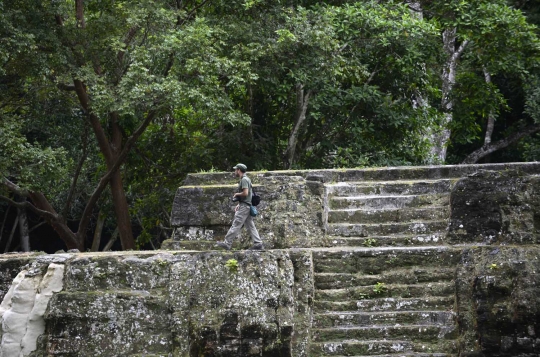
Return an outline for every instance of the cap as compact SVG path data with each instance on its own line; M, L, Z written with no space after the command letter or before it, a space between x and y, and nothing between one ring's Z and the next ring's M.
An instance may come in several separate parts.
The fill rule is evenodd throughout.
M246 172L247 170L247 166L243 164L240 163L238 164L232 168L235 169L240 169L242 172Z

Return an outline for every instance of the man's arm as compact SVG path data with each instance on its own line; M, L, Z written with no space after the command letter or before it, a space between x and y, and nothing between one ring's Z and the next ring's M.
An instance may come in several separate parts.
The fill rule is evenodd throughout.
M244 188L241 193L235 193L233 197L236 197L243 198L247 197L249 193L249 189L248 188Z

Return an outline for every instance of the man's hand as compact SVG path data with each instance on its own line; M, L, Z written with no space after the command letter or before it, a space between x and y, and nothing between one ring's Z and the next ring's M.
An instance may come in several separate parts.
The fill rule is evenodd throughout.
M236 204L238 205L235 207L235 212L238 211L238 210L240 206L240 204Z

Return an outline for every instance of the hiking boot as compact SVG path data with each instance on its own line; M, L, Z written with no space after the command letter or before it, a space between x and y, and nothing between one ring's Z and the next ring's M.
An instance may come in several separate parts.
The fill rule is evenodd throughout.
M250 250L263 250L263 245L260 243L256 244L255 244L248 249Z
M232 248L229 245L224 242L217 242L215 246L215 248L219 248L227 250L229 250Z

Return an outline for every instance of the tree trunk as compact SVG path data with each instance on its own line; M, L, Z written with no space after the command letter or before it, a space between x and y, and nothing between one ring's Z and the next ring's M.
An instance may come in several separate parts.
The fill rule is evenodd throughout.
M111 178L111 189L115 212L119 229L120 238L123 250L135 249L135 244L132 232L131 221L129 213L129 208L127 202L120 172L116 171Z
M18 208L19 226L20 244L22 252L30 252L29 231L27 213L25 208ZM22 202L26 202L26 197L21 197L18 201Z
M491 142L492 134L494 129L494 125L495 119L494 115L491 111L488 115L488 119L484 141L484 146L489 145ZM491 84L491 76L489 72L488 72L485 67L483 70L485 78L485 80L488 85Z
M422 7L420 2L416 1L406 1L407 5L408 3L409 10L412 16L420 20L424 19L423 18L423 12Z
M81 28L85 28L84 11L83 0L75 0L75 7L77 23L77 27Z
M17 217L15 221L7 241L4 252L5 253L9 252L9 249L11 245L16 229L18 225L19 220L19 216L17 214Z
M103 250L104 251L109 251L112 247L116 241L118 236L119 231L118 227L116 227L109 241L105 246Z
M129 209L126 198L121 175L120 170L117 170L113 175L110 182L112 195L119 231L120 238L123 250L135 249L135 244L132 231L131 221L129 213ZM113 164L118 158L122 148L122 132L119 125L117 112L111 115L112 121L112 132L111 149L112 159L108 165L109 170L112 169Z
M96 252L100 250L99 249L102 233L106 217L104 213L103 213L101 209L98 215L98 218L95 231L92 245L91 250L92 252Z
M121 175L118 168L111 177L110 184L115 214L118 224L121 243L124 250L135 249L135 245L132 232L127 201L124 190ZM89 112L88 117L98 143L98 145L103 156L108 170L112 170L117 157L121 151L122 134L117 121L117 115L113 112L110 117L112 130L110 143L98 117L94 114ZM85 110L89 111L89 100L84 84L79 80L74 80L74 83L77 95L82 106Z
M306 114L309 101L312 91L308 90L306 94L304 94L304 85L298 83L296 86L297 109L294 127L289 138L287 148L285 154L285 158L284 169L291 169L294 163L295 157L295 153L298 140L299 132L302 125L306 118Z
M6 209L2 223L2 225L0 227L0 242L1 242L3 235L4 230L7 219L11 206L12 205L8 205L8 207Z
M444 163L447 152L447 148L451 133L449 125L453 119L453 102L450 95L456 81L456 73L457 63L468 43L467 40L462 43L456 51L457 28L445 29L442 35L444 52L446 53L447 59L443 67L442 80L442 94L441 107L443 111L443 117L439 128L428 128L431 145L430 156L430 163Z

